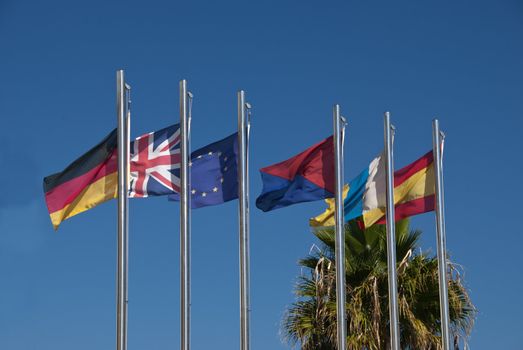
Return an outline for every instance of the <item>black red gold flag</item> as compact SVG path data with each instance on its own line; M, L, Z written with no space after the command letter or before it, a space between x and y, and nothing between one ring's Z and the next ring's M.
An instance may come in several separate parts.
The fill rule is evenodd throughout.
M43 183L47 206L53 226L56 230L62 221L96 206L104 202L117 197L117 174L118 170L117 151L117 133L116 128L97 145L72 163L64 170L44 178Z

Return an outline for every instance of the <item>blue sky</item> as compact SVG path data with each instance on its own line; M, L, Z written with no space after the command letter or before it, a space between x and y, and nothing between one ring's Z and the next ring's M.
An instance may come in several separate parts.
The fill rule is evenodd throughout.
M132 137L178 121L178 80L185 78L195 96L192 141L195 149L232 133L236 127L236 91L244 88L253 107L251 180L252 192L252 350L289 348L280 340L279 327L285 307L294 301L292 290L300 270L296 263L317 242L308 229L308 218L322 211L325 205L318 201L262 214L253 205L262 186L257 169L293 155L331 133L331 105L339 103L350 124L346 146L346 180L356 175L383 147L382 113L390 109L396 129L395 162L401 168L431 148L431 119L437 115L447 135L445 161L448 248L454 261L462 265L472 298L479 311L470 343L472 349L522 349L523 277L520 260L523 237L520 221L522 189L517 179L521 177L523 69L523 4L519 1L298 1L82 1L28 1L0 0L0 115L2 127L0 162L3 191L0 204L0 349L108 349L115 345L116 200L66 221L57 233L53 232L44 202L41 184L43 177L61 169L104 137L115 125L115 70L123 68L133 89ZM130 214L129 349L177 348L179 343L179 232L178 204L156 198L131 201ZM236 201L193 212L192 261L192 349L238 349L238 277L237 206ZM412 219L412 226L423 230L422 248L435 252L434 216L430 213Z

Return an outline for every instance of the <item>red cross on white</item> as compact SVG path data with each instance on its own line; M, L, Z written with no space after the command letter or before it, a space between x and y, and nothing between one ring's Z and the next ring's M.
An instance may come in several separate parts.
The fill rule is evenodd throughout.
M153 132L138 137L134 142L130 162L130 172L131 180L129 197L146 197L149 195L147 190L149 182L155 180L161 185L165 187L167 191L179 192L180 188L180 180L178 176L174 175L171 170L180 168L180 150L179 146L180 138L180 128L157 146L154 146L154 140L155 136Z

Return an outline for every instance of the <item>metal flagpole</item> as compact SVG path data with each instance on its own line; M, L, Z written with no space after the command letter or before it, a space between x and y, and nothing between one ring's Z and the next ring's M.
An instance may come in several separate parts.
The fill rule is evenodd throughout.
M129 136L128 123L126 111L127 108L125 79L123 70L117 72L117 139L118 165L118 222L117 265L117 303L116 346L117 350L127 350L127 320L128 254L128 167L129 149L128 140Z
M343 183L344 179L343 170L343 148L345 121L340 115L340 107L337 103L333 109L334 139L335 175L335 249L336 271L336 291L337 313L337 349L346 349L347 330L346 323L346 314L345 301L346 297L345 282L345 234L343 206Z
M126 200L125 213L125 275L125 296L124 294L125 301L124 305L125 319L125 348L127 348L127 334L128 312L128 305L129 301L128 292L129 259L129 208L128 201L130 178L130 149L131 107L131 86L125 82L125 103L126 109L125 113L126 117L125 128L126 132L125 139L125 149L126 169L125 173L126 179L125 196Z
M384 137L386 153L386 219L387 241L388 282L389 296L390 332L391 350L400 350L400 341L399 320L398 301L397 282L396 259L395 219L394 192L394 176L393 153L393 138L394 128L390 122L390 113L385 111L384 122L385 130Z
M249 227L249 170L248 166L249 150L250 106L251 105L245 102L245 92L242 90L237 92L238 102L238 127L239 163L238 181L239 185L239 254L240 276L240 350L250 350L250 265L249 244L250 236ZM248 111L248 115L246 119L246 108Z
M436 200L436 217L437 239L438 273L439 271L439 288L440 304L441 324L442 346L443 350L450 350L451 346L449 324L449 306L448 293L447 270L446 247L445 217L444 208L443 183L442 158L442 149L444 134L440 132L438 119L433 119L433 151L434 161Z
M181 350L190 350L190 220L189 203L190 199L188 195L190 190L189 160L190 152L189 133L188 102L187 104L188 97L187 84L186 80L180 80L180 131L181 137L180 150L181 154L180 189L180 274L181 289L180 291L181 305L181 319L180 323L181 329L181 339L180 337Z

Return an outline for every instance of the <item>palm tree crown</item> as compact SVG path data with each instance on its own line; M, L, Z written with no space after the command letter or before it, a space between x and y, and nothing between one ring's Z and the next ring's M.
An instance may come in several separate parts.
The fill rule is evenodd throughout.
M345 248L346 252L346 300L348 336L347 341L348 349L360 350L389 349L388 281L387 266L386 231L384 225L375 225L363 231L353 222L346 226ZM336 350L336 324L334 232L332 228L324 228L313 231L322 243L322 247L317 249L298 263L308 271L300 277L295 288L295 293L298 299L286 312L283 322L283 333L287 341L294 345L299 345L302 350ZM437 259L422 252L415 253L421 232L409 229L409 220L403 220L396 224L396 242L401 341L403 349L440 349L440 318ZM449 296L451 329L456 349L461 341L466 341L472 328L476 310L470 299L456 264L449 263Z

